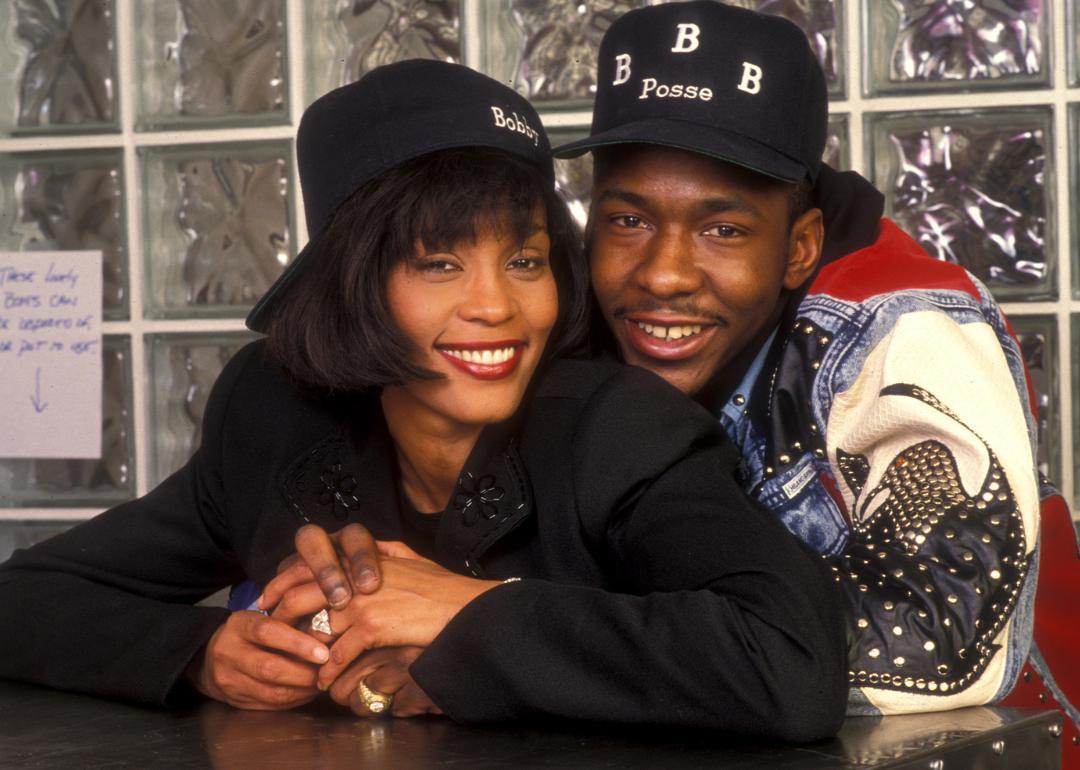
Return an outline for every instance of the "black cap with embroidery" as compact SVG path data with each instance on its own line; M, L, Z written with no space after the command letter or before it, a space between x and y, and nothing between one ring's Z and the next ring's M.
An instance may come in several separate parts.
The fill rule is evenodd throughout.
M787 20L707 0L634 9L613 22L600 45L596 100L590 137L555 148L556 157L573 157L603 146L627 143L659 144L706 154L788 182L816 179L826 138L828 106L824 74L801 29Z
M312 103L305 111L297 133L297 156L309 241L253 308L245 323L255 331L267 330L275 307L301 270L317 259L317 244L339 207L365 183L408 160L440 150L463 147L489 147L507 151L533 163L553 179L549 142L536 112L526 99L505 85L461 65L429 60L408 60L376 68L357 81L331 91Z

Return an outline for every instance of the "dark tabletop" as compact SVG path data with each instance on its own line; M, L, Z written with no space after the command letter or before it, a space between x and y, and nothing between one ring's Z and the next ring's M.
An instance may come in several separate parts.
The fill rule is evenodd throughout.
M157 710L0 681L0 768L140 768L301 769L462 767L661 768L772 768L777 770L839 768L917 768L935 770L972 767L1058 770L1060 766L1060 719L1058 713L995 708L973 708L933 714L848 719L837 739L814 745L782 746L741 741L729 736L706 733L565 723L495 728L463 727L443 718L361 720L327 700L295 711L277 713L240 711L211 701L172 711Z

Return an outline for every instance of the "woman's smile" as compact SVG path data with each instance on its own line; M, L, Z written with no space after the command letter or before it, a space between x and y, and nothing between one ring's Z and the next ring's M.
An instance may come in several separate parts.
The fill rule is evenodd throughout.
M485 380L495 380L505 378L514 372L521 360L521 353L526 344L523 340L501 340L503 341L483 342L445 343L436 345L435 349L452 365L474 377Z

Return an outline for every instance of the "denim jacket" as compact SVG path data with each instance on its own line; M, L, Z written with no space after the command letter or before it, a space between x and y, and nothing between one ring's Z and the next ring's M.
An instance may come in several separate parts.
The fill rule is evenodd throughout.
M1031 644L1041 489L1036 468L1037 428L1022 356L1006 320L985 287L961 267L930 258L888 219L880 219L881 195L856 175L826 171L817 193L826 218L827 243L822 265L804 293L791 299L785 319L718 416L743 453L744 487L829 564L849 609L849 714L867 714L938 710L997 701L1011 690L1027 658Z

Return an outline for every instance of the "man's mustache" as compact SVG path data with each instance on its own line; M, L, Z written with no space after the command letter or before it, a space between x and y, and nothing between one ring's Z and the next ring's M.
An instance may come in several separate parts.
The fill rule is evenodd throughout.
M680 301L667 302L645 301L632 306L626 305L614 307L612 314L615 319L623 319L630 315L655 313L670 314L687 317L721 326L729 325L727 321L721 314L714 311L705 309L690 302Z

